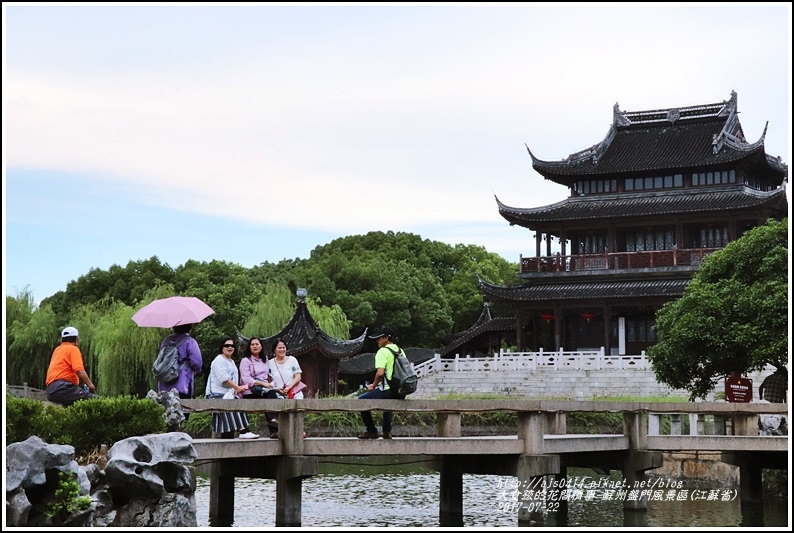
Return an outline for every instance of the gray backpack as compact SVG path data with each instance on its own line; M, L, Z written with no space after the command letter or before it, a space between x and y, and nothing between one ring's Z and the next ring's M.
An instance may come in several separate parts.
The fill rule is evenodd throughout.
M397 352L387 346L386 347L394 356L394 361L392 378L388 381L390 389L394 391L399 395L404 397L417 391L418 379L410 362L402 351Z
M188 334L178 342L175 341L174 335L168 336L168 341L159 351L155 361L152 367L152 372L156 380L161 383L167 384L175 382L178 378L182 370L187 364L187 359L180 365L178 358L178 347L190 338Z

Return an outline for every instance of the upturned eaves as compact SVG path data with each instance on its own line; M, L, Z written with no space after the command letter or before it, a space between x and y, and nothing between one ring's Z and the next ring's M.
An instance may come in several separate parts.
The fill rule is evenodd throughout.
M649 192L645 191L607 195L588 195L568 198L558 203L536 208L519 208L506 205L495 197L500 215L512 224L526 226L530 224L563 222L602 219L616 219L648 216L669 215L714 212L724 212L728 210L770 209L784 216L787 211L786 189L782 187L771 191L763 192L741 185L726 186L680 189Z
M676 108L632 112L622 111L614 104L613 123L603 140L589 148L572 154L560 161L548 161L538 158L527 148L533 163L533 168L547 179L568 186L577 176L615 176L629 173L662 172L679 172L684 169L723 167L741 160L757 158L759 154L772 174L782 177L787 175L787 167L780 159L766 155L764 151L766 128L759 139L752 143L747 142L738 118L736 93L732 92L730 100L718 103Z
M536 283L532 282L514 286L496 285L479 278L479 287L484 296L489 299L507 302L551 302L578 301L590 299L617 300L632 298L663 297L680 297L691 279L685 278L650 280L583 281L579 282L547 283Z

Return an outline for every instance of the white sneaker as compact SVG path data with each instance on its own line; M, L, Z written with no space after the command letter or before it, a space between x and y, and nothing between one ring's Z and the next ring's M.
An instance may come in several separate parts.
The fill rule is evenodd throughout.
M240 434L238 438L241 439L258 439L259 435L249 431L250 432Z

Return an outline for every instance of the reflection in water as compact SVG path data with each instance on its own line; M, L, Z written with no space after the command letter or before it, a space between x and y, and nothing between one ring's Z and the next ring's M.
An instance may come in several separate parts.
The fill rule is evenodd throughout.
M412 471L390 465L388 472L378 467L361 468L355 474L348 468L344 474L321 474L303 480L302 527L439 527L439 479L437 473L414 467ZM559 527L713 527L785 526L789 523L785 500L770 498L764 505L742 506L737 498L733 501L650 501L647 511L623 511L622 502L597 500L568 502L568 514L549 513L544 526ZM510 477L490 475L463 475L463 526L518 527L517 512L505 510L504 484ZM275 525L275 481L240 478L235 481L234 526L266 527ZM209 481L205 478L198 478L196 497L198 527L209 526ZM592 470L581 470L588 476L594 476Z

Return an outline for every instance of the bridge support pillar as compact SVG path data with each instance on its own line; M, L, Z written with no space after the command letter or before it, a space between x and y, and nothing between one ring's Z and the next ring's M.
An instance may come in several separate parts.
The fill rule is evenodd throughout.
M276 526L300 526L302 518L302 478L317 474L317 457L304 457L288 456L272 458L276 463L276 505L275 522Z
M440 456L438 467L440 474L439 511L439 523L441 527L456 527L463 526L463 486L462 477L463 471L461 461L457 456Z
M662 452L658 451L644 451L638 450L628 452L624 460L622 472L627 485L627 491L638 490L640 495L636 500L624 500L624 510L647 510L648 498L643 491L647 487L649 479L645 471L663 466L663 461Z
M741 504L763 504L762 468L786 468L785 464L775 464L768 459L763 460L751 453L743 452L734 452L732 453L722 453L721 460L726 463L739 467L739 496Z
M209 519L212 526L216 526L223 527L232 525L234 517L234 486L235 478L232 471L224 469L224 465L222 461L216 461L210 465Z
M548 510L546 499L546 476L553 475L560 473L560 457L556 455L523 455L518 459L516 474L518 482L519 492L518 523L524 525L539 525L544 524Z

